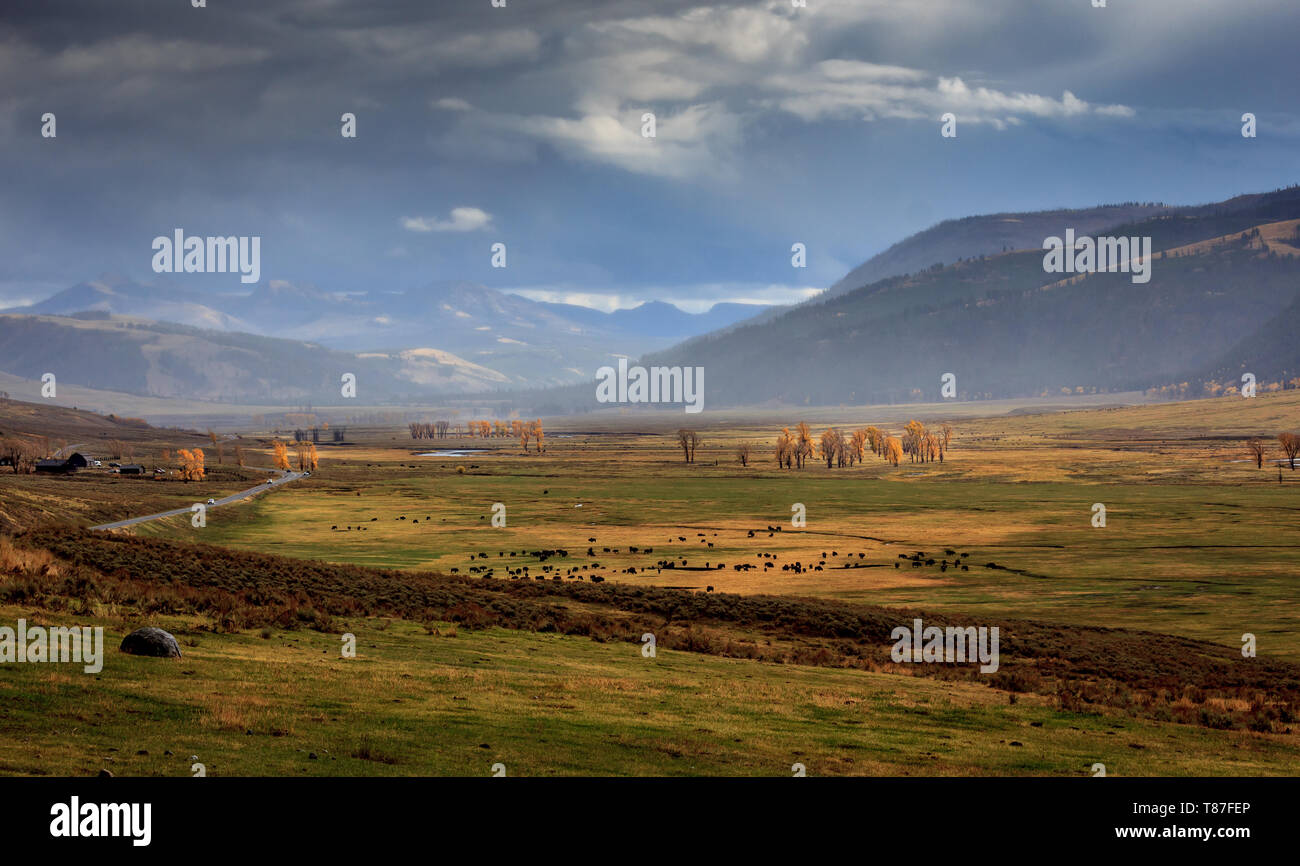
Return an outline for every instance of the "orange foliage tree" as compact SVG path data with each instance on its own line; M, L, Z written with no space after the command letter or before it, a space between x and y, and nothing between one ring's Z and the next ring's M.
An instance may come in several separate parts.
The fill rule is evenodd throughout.
M180 473L183 480L187 481L201 481L205 477L204 454L201 448L193 449L179 449L178 454L181 461Z

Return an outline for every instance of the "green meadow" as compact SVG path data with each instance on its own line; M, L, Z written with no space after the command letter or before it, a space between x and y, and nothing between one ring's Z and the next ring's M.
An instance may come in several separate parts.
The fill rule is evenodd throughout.
M888 464L868 452L862 464L832 469L814 458L802 470L777 469L770 448L780 427L738 419L703 430L695 463L685 463L672 426L623 418L603 431L589 418L548 429L546 454L525 453L510 439L411 440L391 427L351 431L346 445L323 444L317 472L252 500L212 510L203 529L180 517L135 526L127 533L302 560L489 579L582 581L711 592L915 608L972 620L1008 618L1060 626L1059 640L1092 640L1069 627L1096 626L1164 633L1235 649L1253 633L1261 658L1300 664L1299 558L1300 472L1249 463L1243 440L1300 426L1300 396L1290 392L1247 402L1228 400L960 419L944 462ZM853 664L853 649L761 630L719 631L712 651L665 650L647 660L636 645L604 636L545 632L515 616L513 630L428 619L355 617L324 630L232 627L219 615L181 615L184 567L155 576L106 566L97 601L23 606L22 569L47 593L68 562L13 564L3 620L102 622L112 650L128 629L153 623L175 631L186 655L178 661L131 658L112 651L102 674L92 677L57 666L0 665L0 773L188 775L192 754L214 775L486 775L500 762L509 775L789 775L797 762L810 774L1038 774L1087 776L1098 761L1113 775L1294 774L1300 749L1288 697L1260 682L1211 698L1176 680L1138 687L1144 662L1098 679L1088 700L1086 657L1063 692L1048 678L1023 688ZM144 513L162 500L129 501L124 485L38 478L20 485L32 501L54 502L63 488L86 492L71 522L82 525ZM776 663L726 651L729 640L758 640L750 649L834 650L845 663ZM872 421L863 409L813 424L851 431ZM252 466L267 464L271 436L247 434ZM217 466L207 490L260 474ZM227 593L258 573L226 562ZM441 447L484 449L458 458L415 456ZM339 633L358 636L358 658L340 658ZM1218 712L1266 722L1215 727ZM17 526L40 525L36 511L15 510ZM582 602L571 613L626 614ZM754 460L742 467L736 449L748 443ZM371 575L368 593L384 595L383 578ZM1105 526L1094 525L1094 504L1105 506Z
M476 553L488 552L488 564L500 564L499 552L516 552L509 565L539 563L522 552L562 547L571 554L564 562L587 562L588 537L621 552L596 556L607 579L745 592L773 592L1034 617L1067 623L1142 628L1235 645L1247 631L1258 636L1260 652L1300 661L1300 611L1294 603L1298 590L1300 483L993 481L960 477L963 455L955 453L943 469L867 468L740 471L644 459L628 461L637 467L580 479L541 473L544 458L484 457L465 475L454 471L460 460L356 468L329 465L318 476L235 509L215 510L201 531L180 518L140 530L237 548L361 565L464 573ZM833 557L822 572L735 572L732 567L771 552L785 562L812 562L832 550L874 567L842 570ZM892 568L900 553L939 556L949 549L968 554L969 571ZM641 571L666 557L683 556L690 565L727 565L717 572ZM499 501L507 508L507 527L492 528L492 506ZM792 504L806 506L807 526L791 527ZM1106 505L1106 527L1094 527L1092 506ZM654 548L652 554L632 554L630 546ZM767 526L783 527L769 538Z
M339 636L307 631L223 634L195 630L193 621L160 619L183 643L181 660L137 658L114 651L124 631L113 619L78 619L78 624L104 624L107 658L100 675L86 675L76 665L2 665L0 773L40 775L192 775L193 755L210 776L231 775L491 775L497 762L511 775L657 775L789 776L800 762L809 775L1092 775L1092 764L1105 763L1108 775L1268 775L1293 773L1300 755L1295 739L1137 720L1115 713L1067 713L1034 696L1012 696L980 685L857 671L773 664L665 650L647 659L636 645L499 629L469 631L444 623L431 630L399 621L359 621L348 625L357 638L357 657L342 659ZM0 615L7 621L33 612L6 607Z

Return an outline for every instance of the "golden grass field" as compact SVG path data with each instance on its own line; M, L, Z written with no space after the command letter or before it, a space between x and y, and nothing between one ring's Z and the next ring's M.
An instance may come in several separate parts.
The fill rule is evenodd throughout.
M1294 773L1300 754L1298 738L1154 723L1111 712L1068 713L1035 696L1008 697L985 686L868 672L770 664L666 650L646 660L636 646L500 629L469 631L445 625L431 635L411 623L354 622L359 655L340 659L337 637L313 632L229 635L194 632L192 620L160 620L187 644L177 662L123 657L95 678L33 665L0 667L0 695L7 707L0 773L37 775L92 775L105 767L116 775L185 776L195 755L210 775L490 775L493 763L504 763L508 775L685 775L790 776L793 763L804 763L808 775L1091 775L1094 762L1106 763L1108 775L1273 775ZM110 645L123 631L106 618ZM4 607L0 619L11 620L25 611Z
M1256 634L1260 656L1300 663L1300 615L1296 609L1300 472L1249 464L1243 438L1300 429L1300 392L1256 397L1062 411L1045 403L857 408L809 412L815 435L831 424L848 431L874 423L896 433L909 417L952 422L957 432L944 462L891 466L872 456L852 468L779 470L770 454L779 425L729 415L713 426L659 413L640 419L625 413L547 422L547 453L523 453L514 439L413 440L404 429L355 429L345 445L322 444L319 471L268 495L212 513L202 530L180 517L134 527L131 532L246 551L394 569L509 577L529 574L751 595L799 596L1053 623L1143 629L1239 648L1243 633ZM208 757L209 772L287 774L485 774L499 760L513 773L785 775L797 760L812 774L1086 774L1094 760L1127 775L1295 773L1300 734L1217 730L1099 710L1076 713L1043 696L888 672L788 665L667 650L656 660L642 660L635 646L565 635L371 620L346 623L362 638L359 660L337 658L337 636L308 630L220 633L201 617L144 616L127 605L94 612L115 634L152 620L194 640L178 664L123 658L93 681L71 674L0 665L0 689L11 707L0 771L88 774L112 756L117 773L184 774L190 753ZM158 497L134 502L120 480L84 482L87 505L69 509L74 524L154 511ZM166 491L168 504L242 488L240 472L212 464L212 481ZM0 477L0 486L56 499L83 479ZM693 464L685 464L672 430L686 422L704 437ZM246 431L251 465L270 466L269 432ZM919 552L950 564L915 566L899 558ZM456 458L416 456L443 449L486 449ZM755 461L740 467L734 449L751 442ZM1104 529L1090 522L1097 501L1108 509ZM10 605L0 620L43 613ZM794 504L806 507L807 526L791 525ZM506 527L491 525L496 503L506 506ZM50 731L38 728L45 713L58 721Z
M442 446L389 434L348 449L322 446L322 470L312 478L232 512L216 512L199 537L183 518L143 527L140 532L336 562L465 573L472 563L516 568L539 563L521 552L557 548L584 555L589 545L606 579L732 592L811 595L898 605L949 606L1082 624L1135 626L1231 644L1250 631L1275 655L1300 660L1300 612L1295 607L1300 475L1253 467L1238 436L1300 427L1300 395L1281 395L986 419L961 423L944 463L888 465L874 458L854 468L781 470L764 453L776 431L739 426L706 432L694 465L686 466L670 432L646 435L551 433L546 454L524 456L512 440L444 440L448 447L483 447L491 450L465 458L418 458L412 454ZM946 549L968 554L970 570L893 567L900 553L943 557ZM742 469L732 451L741 440L756 444L755 464ZM820 562L826 553L823 571L782 572L782 564ZM507 527L491 528L493 504L506 505ZM1106 504L1107 527L1092 527L1092 505ZM806 528L790 525L795 502L807 508ZM663 558L708 571L653 568ZM849 429L870 421L866 415L841 426ZM744 562L760 566L740 573L733 567ZM839 568L850 557L864 568Z

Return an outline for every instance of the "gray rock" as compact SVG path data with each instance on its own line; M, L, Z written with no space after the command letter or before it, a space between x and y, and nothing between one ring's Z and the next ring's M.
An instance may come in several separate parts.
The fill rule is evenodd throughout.
M164 630L154 627L145 627L128 634L122 642L119 650L131 654L155 657L174 658L181 658L181 651L179 645L174 636Z

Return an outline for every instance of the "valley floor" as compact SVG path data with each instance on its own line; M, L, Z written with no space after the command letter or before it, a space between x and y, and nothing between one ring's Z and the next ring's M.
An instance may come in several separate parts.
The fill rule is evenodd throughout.
M683 605L660 625L687 630L647 659L633 641L550 631L517 616L507 629L448 605L406 610L397 577L390 597L366 590L396 612L316 613L293 629L223 615L270 591L310 607L315 589L233 562L215 583L196 580L214 566L195 548L193 576L104 553L62 537L50 566L10 566L0 583L0 619L105 625L110 659L97 677L50 665L0 665L0 773L188 775L192 754L214 775L488 774L500 762L510 775L788 775L798 762L812 775L1088 775L1101 762L1109 775L1293 775L1300 767L1293 670L1299 659L1300 472L1244 462L1244 437L1300 428L1300 394L1231 400L963 419L944 462L890 466L872 455L854 467L778 470L769 453L778 429L740 422L706 429L694 464L686 464L671 432L554 430L542 456L502 439L412 440L392 428L357 432L346 446L322 445L320 471L267 497L213 511L202 529L179 517L132 528L137 537L330 563L468 577L472 582L521 580L681 589ZM1105 626L1153 633L1149 672L1139 658L1119 674L1090 669L1087 652L1069 660L1068 684L1013 686L963 677L915 676L872 662L842 667L875 638L855 632L856 648L754 624L724 635L746 651L687 651L695 623L687 598L712 593L924 609L979 625L1011 618L1047 624L1063 642ZM89 525L240 488L246 473L229 466L193 489L78 478L0 477L8 517L18 531L55 522ZM1185 677L1200 661L1160 658L1161 646L1217 659L1235 658L1246 634L1255 635L1261 663L1283 665L1278 691L1252 681L1214 698ZM146 623L170 628L183 642L183 660L134 659L114 651L124 632ZM59 595L77 567L103 576L94 598ZM358 658L339 656L344 629L358 636ZM448 457L416 456L443 449L487 449ZM847 409L840 429L872 423ZM744 468L734 456L748 442L756 457ZM331 572L325 583L346 597L347 582ZM1106 526L1093 525L1094 504L1106 505ZM823 650L840 660L793 663ZM808 513L805 527L791 523L798 505ZM1205 642L1200 650L1160 635ZM492 526L501 505L507 526Z

